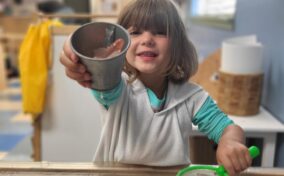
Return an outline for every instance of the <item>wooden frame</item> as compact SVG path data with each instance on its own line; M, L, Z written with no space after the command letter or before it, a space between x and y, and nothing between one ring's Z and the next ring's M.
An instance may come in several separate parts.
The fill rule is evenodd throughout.
M5 59L3 46L1 42L0 43L0 90L2 90L6 88L7 86L6 70L5 65Z
M60 163L38 162L28 162L26 163L22 162L14 163L0 163L0 176L6 176L10 175L19 176L24 176L28 175L35 176L50 176L48 175L59 176L66 175L71 176L75 176L79 175L86 176L126 176L143 176L147 175L156 176L172 176L176 175L178 171L187 166L165 167L152 167L133 165L129 165L114 163ZM252 167L245 171L239 176L284 176L284 169L278 168L262 168Z

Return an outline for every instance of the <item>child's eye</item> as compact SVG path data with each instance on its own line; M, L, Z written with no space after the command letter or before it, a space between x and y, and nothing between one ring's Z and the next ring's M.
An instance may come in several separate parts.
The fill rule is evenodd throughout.
M166 35L166 33L162 31L158 31L157 34L160 35Z
M167 34L163 31L158 31L154 34L159 35L167 36Z
M138 35L142 33L139 31L130 31L129 34L132 35Z

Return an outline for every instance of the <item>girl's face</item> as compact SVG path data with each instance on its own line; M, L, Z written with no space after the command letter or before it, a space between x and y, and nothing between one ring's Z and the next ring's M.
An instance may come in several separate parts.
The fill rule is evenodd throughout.
M129 64L140 72L140 74L151 74L159 76L165 74L167 70L166 69L168 65L170 56L169 55L169 39L167 35L161 32L153 32L145 30L142 31L134 29L132 27L128 29L131 37L131 44L127 52L126 57Z

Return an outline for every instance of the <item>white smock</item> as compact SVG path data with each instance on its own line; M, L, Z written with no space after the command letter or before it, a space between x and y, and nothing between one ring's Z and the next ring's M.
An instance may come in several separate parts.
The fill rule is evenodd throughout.
M170 166L188 164L190 163L189 154L189 136L192 130L192 119L209 95L202 88L195 84L189 82L179 85L168 82L167 97L164 109L162 111L154 113L151 107L145 86L139 79L135 80L132 84L128 84L123 76L123 90L118 100L107 109L103 105L101 106L103 127L102 128L101 136L94 159L94 161L113 162L117 162L131 164L139 164L157 166Z

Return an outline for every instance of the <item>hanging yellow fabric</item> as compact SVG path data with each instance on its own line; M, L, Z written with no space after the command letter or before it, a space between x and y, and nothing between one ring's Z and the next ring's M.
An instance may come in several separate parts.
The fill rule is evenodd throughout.
M35 118L43 112L47 82L48 70L50 62L50 55L49 57L51 38L49 28L53 25L61 25L60 22L57 22L49 20L45 20L38 24L32 24L29 28L25 37L20 47L19 58L20 79L21 81L22 93L23 111L27 113L31 113Z

